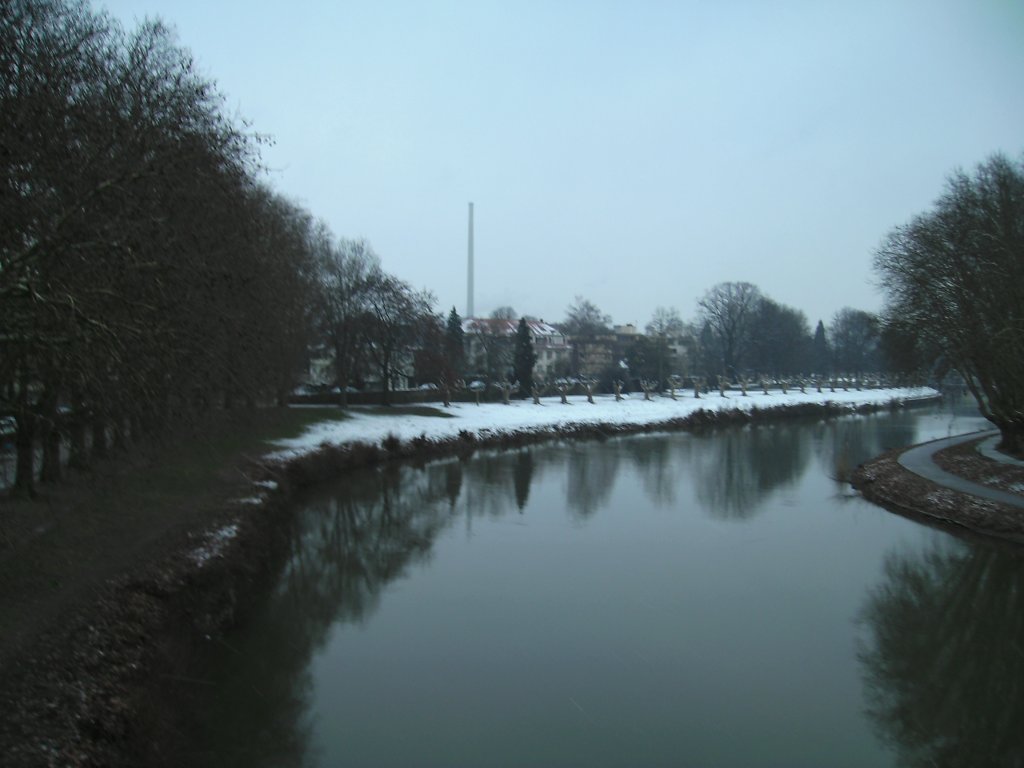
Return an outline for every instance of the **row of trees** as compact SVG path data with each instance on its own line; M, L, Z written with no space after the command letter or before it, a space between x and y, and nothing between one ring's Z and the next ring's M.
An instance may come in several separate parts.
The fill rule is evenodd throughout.
M92 419L94 451L104 452L110 424L118 437L130 421L137 428L158 426L182 412L205 407L213 396L246 397L282 389L302 354L308 262L303 258L306 221L301 212L256 181L259 138L223 114L220 97L160 22L146 22L130 34L83 3L63 0L17 0L0 5L0 138L3 179L0 207L0 405L17 419L17 491L31 492L34 439L40 431L45 448L43 479L53 479L60 471L54 436L61 405ZM73 462L83 460L85 422L76 420L72 443Z
M321 222L262 183L259 152L263 139L242 122L225 114L222 97L163 23L149 20L130 32L78 0L14 0L0 4L0 295L0 416L15 420L15 495L31 495L36 477L36 454L42 446L41 479L54 482L61 476L63 451L79 466L133 435L157 433L219 408L284 400L305 371L310 347L321 337L332 343L342 381L355 358L368 355L387 383L397 356L430 313L431 298L384 272L364 243L337 242Z
M882 329L876 314L846 307L835 314L827 328L821 320L812 334L803 313L774 301L750 283L718 283L700 299L700 313L693 323L684 321L675 308L657 307L642 333L615 331L611 318L585 297L577 297L558 326L570 345L562 373L567 376L596 375L608 386L615 379L640 379L665 385L670 376L789 376L814 373L824 375L838 371L856 373L885 370ZM478 343L485 359L477 362L492 378L512 369L512 341L502 334L489 339L484 325ZM491 314L491 320L510 320L518 316L512 307L500 307Z
M813 334L803 313L765 296L756 286L746 282L723 282L709 289L699 301L699 313L692 323L685 322L674 308L657 307L641 334L621 346L621 357L636 376L663 382L671 374L714 376L724 374L732 378L749 373L767 376L785 376L815 373L879 371L885 367L880 319L872 313L845 307L836 313L828 327L820 320ZM581 358L585 358L588 349L612 336L611 319L585 298L577 297L560 327L572 340L574 350L573 369L578 372Z
M320 251L317 311L319 336L327 345L334 364L334 378L341 391L342 404L346 404L346 394L350 385L362 383L370 372L376 373L386 403L395 379L410 374L409 358L413 351L421 352L417 364L429 378L446 378L446 371L459 363L448 354L441 319L433 313L434 298L429 292L415 290L407 283L385 272L372 248L364 241L341 240L335 243L325 235Z
M879 371L884 368L879 321L876 315L862 310L843 308L835 314L828 328L819 320L813 334L803 312L779 303L764 294L754 285L744 282L727 282L713 286L698 302L699 311L696 324L699 328L698 367L708 373L723 372L732 378L749 371L771 376L785 376L803 373L827 374L836 371L855 373Z
M725 282L712 287L699 301L699 314L693 322L685 322L675 308L657 307L642 333L612 326L612 318L587 299L578 296L557 327L565 336L569 346L559 375L595 377L609 390L615 380L651 382L664 388L671 377L784 377L815 374L878 372L887 369L884 331L876 314L845 307L836 313L828 327L820 320L813 334L803 313L765 296L756 286L745 282ZM476 323L476 343L481 359L464 362L472 374L496 380L512 375L514 343L507 335L507 322ZM489 321L512 321L518 316L513 307L501 307L492 312Z

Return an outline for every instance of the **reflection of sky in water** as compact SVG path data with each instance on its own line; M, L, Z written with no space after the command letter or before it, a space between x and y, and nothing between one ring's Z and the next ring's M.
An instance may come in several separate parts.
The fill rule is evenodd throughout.
M950 425L950 416L935 409L691 435L656 434L599 442L554 444L353 477L314 495L300 515L301 540L260 616L234 639L217 701L197 703L217 764L262 764L299 763L330 765L615 765L630 764L885 765L893 762L865 712L864 667L857 659L874 626L856 619L890 573L891 552L966 551L966 545L855 498L830 476L839 457L853 465L888 448L931 436ZM257 682L264 698L244 694ZM873 692L886 677L872 672Z

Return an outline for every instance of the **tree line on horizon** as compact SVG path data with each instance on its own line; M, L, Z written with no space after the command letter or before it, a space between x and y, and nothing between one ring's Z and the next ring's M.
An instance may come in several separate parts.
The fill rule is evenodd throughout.
M743 376L773 378L801 376L828 376L839 371L852 375L887 371L886 338L877 314L846 307L836 312L828 326L820 320L813 333L803 312L774 301L748 282L722 282L709 289L699 301L699 312L692 321L684 321L675 307L656 307L642 332L625 332L591 301L579 295L567 309L565 319L551 324L571 342L571 353L559 375L580 377L597 347L612 354L606 369L597 373L602 389L610 392L614 380L647 381L658 387L666 387L669 377L727 378L734 382ZM464 361L468 373L497 381L513 374L513 341L503 332L488 339L489 327L481 322L476 330L484 349L483 362ZM516 321L520 316L513 307L503 305L490 313L489 320Z

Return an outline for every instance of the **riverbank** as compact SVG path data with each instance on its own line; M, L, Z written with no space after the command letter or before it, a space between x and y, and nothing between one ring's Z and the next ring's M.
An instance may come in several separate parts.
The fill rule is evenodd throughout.
M931 390L873 390L860 392L765 394L668 398L645 401L639 396L619 403L609 396L590 404L584 397L508 405L461 405L448 412L432 409L394 415L370 408L329 424L315 424L300 436L278 442L279 449L257 459L243 456L221 470L230 476L184 510L188 524L154 533L124 570L75 590L49 625L37 627L4 662L0 690L0 746L9 765L173 765L175 760L163 748L174 741L174 713L162 710L159 685L182 669L190 645L217 634L236 621L287 543L288 503L297 490L349 469L390 461L469 453L481 447L498 447L580 436L603 437L631 432L756 422L800 416L819 417L892 407L908 400L936 397ZM107 557L115 560L118 553L70 548L55 555L88 562ZM136 511L116 502L116 488L103 487L111 514L131 517ZM36 596L43 613L56 596L44 589ZM44 561L48 554L43 549L34 555Z
M504 437L528 437L536 433L547 435L601 430L615 432L686 426L703 421L710 423L722 418L769 418L797 409L827 415L937 398L939 394L930 387L859 390L817 391L810 387L806 392L771 390L768 395L754 388L745 396L731 389L724 397L717 392L706 393L696 399L689 391L679 390L676 399L664 396L645 401L642 395L634 394L619 401L608 395L595 396L593 404L584 396L570 396L564 404L557 398L545 398L539 406L528 400L515 400L507 405L499 403L458 403L447 409L418 408L419 413L438 416L432 419L406 413L394 416L382 415L385 409L353 409L345 422L315 425L297 438L281 441L282 449L272 456L278 460L286 460L326 445L379 444L386 440L407 443L418 441L445 441L471 434L482 440L500 440Z
M901 456L909 450L902 448L888 452L857 467L850 482L865 498L890 510L916 520L1024 545L1024 509L951 488L914 472L901 462ZM1024 487L1024 465L999 462L979 451L979 445L989 439L980 434L976 437L936 451L932 458L936 467L963 479L995 490L1019 495Z

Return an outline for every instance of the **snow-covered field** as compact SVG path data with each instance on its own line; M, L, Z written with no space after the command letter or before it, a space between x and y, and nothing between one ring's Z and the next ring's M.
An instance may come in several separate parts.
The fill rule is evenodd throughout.
M764 409L811 403L821 404L828 402L851 409L861 406L933 397L939 393L934 389L923 387L842 391L818 393L810 388L807 393L771 391L768 395L752 389L748 397L732 391L722 398L716 391L695 399L691 392L677 392L677 401L663 395L646 402L641 394L634 394L619 402L611 395L595 396L595 404L588 403L585 396L569 396L569 404L562 404L559 397L544 398L539 406L530 400L487 404L458 403L445 410L453 418L407 415L370 415L352 407L348 420L316 424L298 438L280 441L281 450L274 454L274 458L286 458L310 451L325 443L336 445L355 442L377 443L390 434L404 441L421 436L431 439L442 439L456 436L462 430L484 437L504 433L524 432L590 424L635 425L657 424L684 417L701 409L710 411Z

